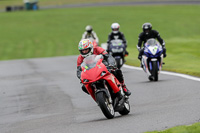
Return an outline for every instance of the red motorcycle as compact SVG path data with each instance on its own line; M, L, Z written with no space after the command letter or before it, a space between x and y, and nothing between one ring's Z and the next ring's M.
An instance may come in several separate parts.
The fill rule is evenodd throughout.
M98 105L101 109L103 113L108 119L112 119L115 115L115 112L119 112L122 115L126 115L130 112L130 108L129 101L128 102L129 97L125 95L124 95L121 84L120 83L117 79L107 68L103 63L103 56L101 55L90 55L84 59L82 64L81 65L82 70L81 77L81 81L85 86L87 90L94 100ZM120 90L123 96L120 100L116 94Z

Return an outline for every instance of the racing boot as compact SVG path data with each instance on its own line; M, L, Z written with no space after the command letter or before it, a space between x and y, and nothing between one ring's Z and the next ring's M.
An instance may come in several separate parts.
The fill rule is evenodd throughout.
M163 54L164 59L167 55L166 53L163 53Z
M122 92L120 91L119 90L116 94L119 99L119 102L123 97Z
M164 45L163 48L163 57L165 58L167 56L166 51L166 49Z
M141 55L138 55L138 58L141 62L142 56Z
M131 93L126 86L124 82L124 81L120 84L122 84L122 86L124 93L126 96L130 96L131 94Z
M141 48L139 52L138 59L141 61L143 53L144 53L144 48Z
M125 56L128 56L129 54L127 50L125 50Z

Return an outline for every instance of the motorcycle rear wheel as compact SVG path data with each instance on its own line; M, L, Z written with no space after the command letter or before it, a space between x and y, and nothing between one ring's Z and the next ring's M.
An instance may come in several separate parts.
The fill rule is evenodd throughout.
M110 102L109 104L109 99L108 98L104 92L99 92L98 94L97 92L96 99L103 113L106 117L106 118L111 119L115 116L115 112L112 104Z
M128 100L124 102L124 109L121 111L118 112L122 115L126 115L129 114L130 110L130 105Z

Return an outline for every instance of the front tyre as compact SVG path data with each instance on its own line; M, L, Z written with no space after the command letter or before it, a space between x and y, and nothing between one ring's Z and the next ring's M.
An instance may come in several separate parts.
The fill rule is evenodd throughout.
M153 61L152 64L152 75L154 79L154 81L158 81L158 68L157 61Z
M103 113L106 117L106 118L111 119L114 117L115 113L112 103L109 103L109 100L107 96L104 92L98 92L96 95L96 99Z

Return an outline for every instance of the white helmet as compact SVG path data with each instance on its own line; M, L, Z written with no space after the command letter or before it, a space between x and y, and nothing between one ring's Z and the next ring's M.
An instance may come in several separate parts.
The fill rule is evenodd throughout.
M119 32L120 25L117 23L113 23L111 26L112 32L115 34Z
M85 29L88 33L91 33L92 31L93 30L91 25L87 25Z
M88 56L93 54L93 46L92 42L88 39L84 39L80 41L78 47L79 50L81 55L83 56L81 57L85 57L84 58ZM85 51L83 50L86 50L89 49L85 54Z

